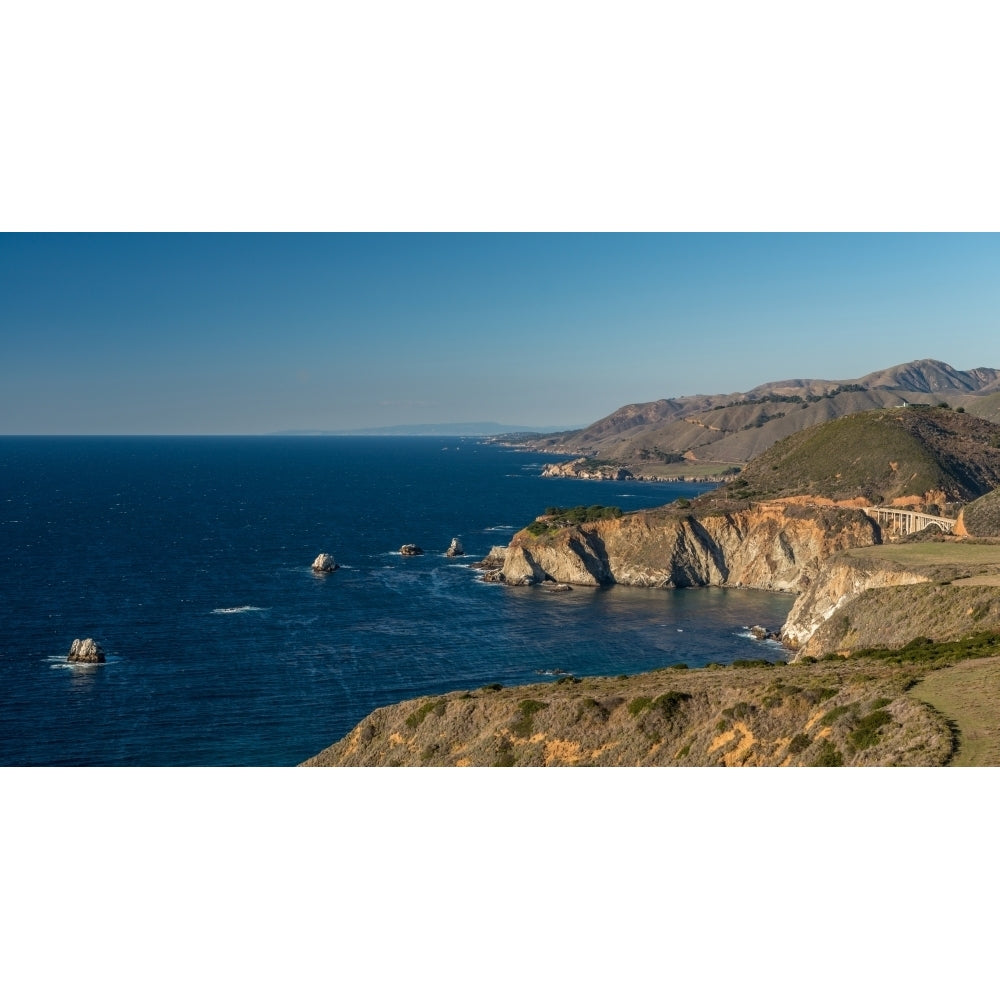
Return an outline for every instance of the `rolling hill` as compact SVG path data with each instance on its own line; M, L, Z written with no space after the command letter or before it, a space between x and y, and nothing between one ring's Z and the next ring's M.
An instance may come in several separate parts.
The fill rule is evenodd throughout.
M676 463L678 475L685 473L682 457L690 463L718 463L742 465L791 434L854 413L905 405L943 403L973 411L986 418L1000 420L1000 370L982 367L961 372L940 361L920 360L877 371L852 381L797 379L765 383L746 392L723 395L700 395L627 405L581 430L538 437L532 446L556 453L589 455L612 462L634 465Z
M809 495L840 501L864 497L870 504L902 504L925 509L936 505L940 510L976 499L1000 486L1000 428L995 423L944 407L911 406L857 413L804 429L782 440L747 464L737 480L699 500L709 502L709 498L754 501Z

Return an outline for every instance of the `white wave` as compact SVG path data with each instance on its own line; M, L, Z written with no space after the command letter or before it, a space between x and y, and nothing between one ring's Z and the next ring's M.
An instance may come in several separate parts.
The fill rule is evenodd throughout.
M106 654L105 661L101 663L69 662L65 653L60 655L49 655L44 658L51 668L56 669L66 669L83 672L90 671L113 664L120 662L120 657Z
M515 525L498 525L496 526L489 527L483 530L485 531L490 532L496 532L516 530Z
M236 614L259 611L264 611L268 609L256 606L245 605L236 607L213 609L212 614Z

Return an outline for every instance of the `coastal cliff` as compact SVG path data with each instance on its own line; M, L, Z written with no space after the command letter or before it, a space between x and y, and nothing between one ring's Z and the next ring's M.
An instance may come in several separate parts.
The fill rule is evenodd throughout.
M899 648L915 640L952 641L977 631L1000 630L1000 546L981 541L943 538L935 541L890 544L873 549L841 552L827 561L795 601L781 633L785 644L798 650L796 662L833 653L844 655L871 647Z
M502 572L503 581L512 584L535 583L548 580L575 585L595 586L612 583L659 588L715 585L796 592L825 559L842 549L879 544L879 527L861 511L852 508L778 503L760 503L730 512L691 514L675 508L665 508L534 534L527 529L516 534L508 546Z
M782 629L782 641L791 648L799 651L799 656L821 656L831 651L827 642L814 634L839 611L864 592L877 589L900 587L929 582L930 578L924 573L878 562L866 564L845 558L831 560L822 565L795 602Z

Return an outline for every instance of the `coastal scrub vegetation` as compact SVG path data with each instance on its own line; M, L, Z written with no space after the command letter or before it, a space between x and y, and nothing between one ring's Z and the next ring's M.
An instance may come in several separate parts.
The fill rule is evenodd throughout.
M485 766L816 766L942 765L954 757L958 743L947 718L918 694L922 678L954 667L945 666L953 655L991 653L1000 663L1000 633L963 643L919 643L910 649L920 662L900 662L889 652L829 661L648 672L621 677L581 677L578 683L543 683L494 691L465 691L378 709L355 731L379 734L362 740L353 732L313 760L311 764L434 766L461 764ZM455 701L455 711L436 706Z
M533 728L533 716L538 712L548 707L548 703L526 698L518 703L518 716L511 726L511 732L520 737L526 738L531 735Z
M570 508L548 507L543 515L527 526L525 530L536 537L568 527L577 526L584 523L622 518L623 514L622 508L615 506L593 505L588 506L580 505Z

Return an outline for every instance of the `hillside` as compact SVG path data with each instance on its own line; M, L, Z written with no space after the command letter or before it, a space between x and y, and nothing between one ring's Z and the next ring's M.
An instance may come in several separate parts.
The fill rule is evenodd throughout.
M858 413L800 431L777 443L744 467L739 479L695 502L700 507L723 498L752 501L809 495L840 501L862 498L870 505L896 504L946 512L950 505L968 502L1000 486L1000 430L995 423L940 407L909 407Z
M833 553L812 575L791 609L781 631L785 644L798 650L798 657L823 655L874 646L897 647L922 637L939 641L960 639L972 631L1000 629L1000 546L990 540L956 539L952 536L910 536L902 542Z
M994 490L964 507L960 515L959 523L955 529L957 534L965 534L978 538L1000 538L1000 490Z
M626 678L562 678L560 682L505 689L499 685L409 701L376 710L337 743L305 762L305 766L731 766L942 765L954 754L954 740L947 723L936 711L906 692L936 664L932 661L918 666L874 660L850 660L804 666L750 665L690 670L681 665Z
M697 470L698 463L742 465L781 439L802 430L852 413L903 405L948 403L952 408L981 406L981 416L1000 419L1000 369L978 368L963 372L937 361L923 359L847 380L797 379L769 382L742 393L691 396L627 405L579 431L538 437L532 444L542 450L566 454L582 454L639 467L673 461L678 475Z

